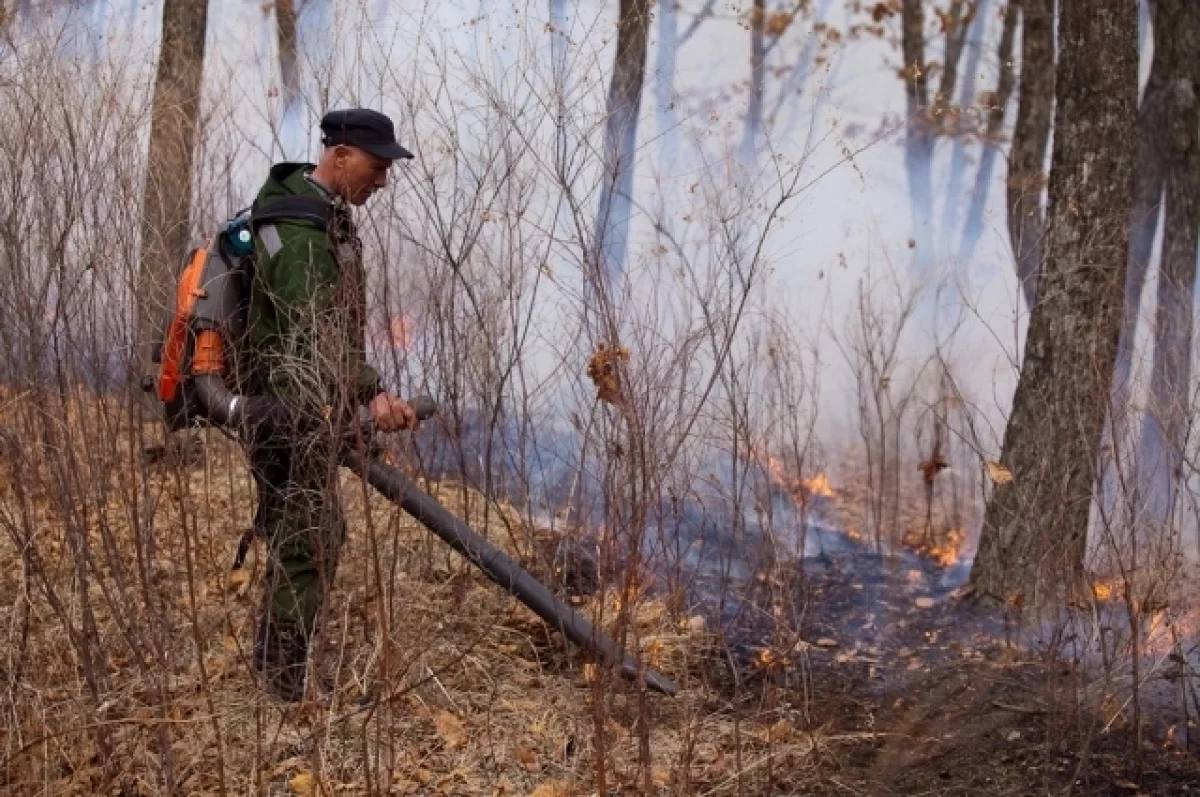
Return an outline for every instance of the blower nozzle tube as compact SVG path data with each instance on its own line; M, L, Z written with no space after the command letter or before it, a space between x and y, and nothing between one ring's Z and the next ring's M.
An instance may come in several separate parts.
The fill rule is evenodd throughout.
M489 542L420 489L400 471L376 460L368 460L353 452L344 457L343 464L362 476L379 492L402 508L484 572L493 581L516 597L550 625L563 633L565 637L609 666L620 666L622 675L636 682L640 677L648 688L673 697L679 689L671 680L652 670L642 667L609 636L594 626L560 599L509 556Z
M563 633L565 637L609 666L619 666L623 676L636 682L640 677L647 687L669 696L677 694L678 688L671 680L652 670L642 667L611 638L562 601L518 563L483 537L421 490L401 472L377 460L367 458L354 451L345 451L341 463L357 473L383 495L411 515L481 570L493 581L516 597L550 625ZM239 426L238 399L218 376L202 375L192 379L197 395L211 420L224 426ZM422 397L411 401L416 413L422 419L432 414L436 407L430 398Z

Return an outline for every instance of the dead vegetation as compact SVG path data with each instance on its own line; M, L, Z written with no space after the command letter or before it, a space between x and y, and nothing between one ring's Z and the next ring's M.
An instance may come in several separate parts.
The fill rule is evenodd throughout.
M161 794L169 765L174 790L186 793L590 794L601 743L610 785L621 793L703 794L968 793L1012 794L1053 789L1090 793L1127 783L1164 784L1162 793L1184 793L1195 760L1159 750L1136 781L1125 760L1106 757L1122 723L1103 729L1075 708L1083 672L1006 644L993 623L948 600L923 601L929 585L899 569L872 587L871 574L835 570L809 578L797 599L807 612L802 635L785 650L764 645L735 685L726 677L732 652L711 620L679 598L648 587L635 593L627 631L650 664L680 682L683 694L674 700L641 693L581 659L540 621L380 498L347 476L343 484L352 530L313 666L332 685L328 693L291 708L261 693L248 666L247 647L259 577L255 549L241 572L229 568L253 503L238 449L216 432L199 433L148 467L144 495L158 497L153 574L135 589L138 544L118 502L101 497L124 483L143 452L127 427L114 448L80 458L112 478L88 480L72 509L49 489L57 457L8 450L3 487L0 586L8 597L0 616L5 636L3 782L9 794ZM72 432L121 414L120 407L80 397L64 415ZM603 592L576 600L593 619L621 617L621 596ZM517 512L492 503L486 530L503 545ZM97 553L82 572L71 553L86 541L72 538L73 510L85 515L78 530ZM462 487L428 484L430 491L455 511L464 511ZM475 493L466 516L480 525L488 502ZM16 396L5 411L31 411L30 397ZM889 596L869 603L854 596L865 588ZM1093 738L1085 764L1079 741Z

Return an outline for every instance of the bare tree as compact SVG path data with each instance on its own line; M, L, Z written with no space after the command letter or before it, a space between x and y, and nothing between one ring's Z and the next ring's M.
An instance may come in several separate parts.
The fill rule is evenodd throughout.
M943 207L942 227L947 237L958 227L962 209L961 202L957 201L965 176L967 162L966 147L969 137L976 131L972 129L978 121L973 109L976 99L975 87L979 72L989 20L989 0L971 0L964 11L962 3L952 3L947 12L942 18L947 29L947 45L943 78L952 87L958 82L958 97L955 110L956 118L962 118L953 141L946 195L949 199ZM961 79L958 78L959 64L965 53L966 60ZM1000 62L1000 70L1004 70L1004 61ZM950 102L948 93L945 101Z
M964 0L952 0L942 19L946 37L945 54L943 61L937 94L934 99L934 114L936 119L951 110L953 105L952 100L958 78L958 69L969 29L974 16L974 8L968 9L964 16Z
M1002 152L1002 138L1005 116L1015 83L1015 74L1012 63L1015 34L1020 15L1020 0L1011 0L1005 8L1001 39L998 48L999 75L996 88L987 111L987 123L984 135L984 147L957 255L959 262L969 262L984 228L984 218L991 179L997 157Z
M277 46L284 105L289 106L296 102L299 89L299 76L297 60L297 13L295 0L276 0L275 7Z
M1137 88L1136 8L1123 0L1064 0L1058 24L1062 46L1056 78L1058 101L1052 171L1046 257L1028 334L1023 363L1000 459L1013 478L997 486L988 504L971 581L977 594L1034 605L1060 587L1078 588L1083 570L1086 533L1097 469L1096 461L1112 376L1126 267L1127 225L1133 178L1133 138Z
M1045 184L1045 159L1051 127L1054 102L1054 0L1020 0L1022 19L1022 47L1017 116L1009 162L1007 190L1008 224L1018 277L1027 307L1032 308L1036 299L1038 276L1043 256L1042 243L1045 230L1045 215L1042 202Z
M188 248L192 172L203 67L208 3L191 0L166 0L163 8L160 52L154 89L148 165L144 188L144 209L139 280L139 343L151 340L153 328L168 305L174 271Z
M1169 116L1177 81L1184 67L1177 62L1176 32L1163 23L1181 16L1180 8L1191 4L1174 0L1154 0L1149 6L1153 39L1153 54L1149 76L1138 111L1137 134L1137 155L1134 202L1131 212L1131 231L1124 317L1115 375L1117 391L1123 391L1131 376L1134 338L1144 286L1151 261L1163 205L1163 195L1170 163ZM1123 404L1123 399L1118 397L1117 404Z
M608 282L623 270L628 242L628 232L632 206L632 187L638 118L644 81L651 0L621 0L618 23L618 36L613 73L607 100L607 116L604 139L604 169L595 227L599 272Z
M751 49L750 68L751 73L749 99L741 148L739 154L742 160L748 163L752 161L757 148L764 121L765 64L766 52L764 37L764 28L767 14L765 0L754 0L750 16Z
M1197 236L1200 225L1200 143L1197 136L1200 123L1200 58L1200 4L1186 0L1157 0L1151 6L1154 46L1154 68L1161 72L1151 78L1155 96L1148 91L1143 103L1160 104L1165 123L1155 136L1163 146L1150 154L1147 140L1139 140L1139 156L1153 157L1158 163L1138 164L1139 173L1161 178L1163 185L1164 223L1154 330L1154 355L1149 410L1143 424L1138 463L1143 476L1142 494L1154 522L1167 523L1174 505L1188 429L1193 328L1193 296L1196 274ZM1146 235L1144 226L1156 227L1156 219L1138 219L1136 208L1132 223L1135 236ZM1131 259L1130 270L1147 265L1143 261Z
M932 224L933 203L931 167L934 141L928 118L929 99L925 53L924 10L921 0L904 0L902 10L902 38L903 72L906 90L906 127L905 164L911 204L917 267L922 272L931 264L934 258Z
M657 166L660 171L670 175L679 143L678 126L678 116L675 111L675 78L679 49L682 43L679 34L679 10L674 2L659 3L657 10L657 48L656 69L654 77L654 91L656 126L656 134L658 138Z

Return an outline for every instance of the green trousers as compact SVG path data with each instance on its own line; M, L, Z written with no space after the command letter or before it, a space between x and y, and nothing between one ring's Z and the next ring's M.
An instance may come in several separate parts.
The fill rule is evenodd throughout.
M314 633L324 598L334 580L341 546L345 538L345 523L338 492L338 467L333 445L327 435L310 435L285 442L257 445L250 452L250 461L258 492L255 530L267 542L266 586L260 622L297 631L306 639Z

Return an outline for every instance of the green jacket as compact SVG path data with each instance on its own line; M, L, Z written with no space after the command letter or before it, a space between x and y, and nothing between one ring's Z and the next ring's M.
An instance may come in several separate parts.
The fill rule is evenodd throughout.
M257 204L287 195L310 196L332 201L333 207L327 232L306 221L283 221L261 226L256 237L256 267L247 322L251 380L257 389L328 415L337 408L342 412L367 401L381 390L380 374L367 363L365 351L366 282L361 255L362 248L348 208L307 177L314 167L303 163L275 164L257 197Z

